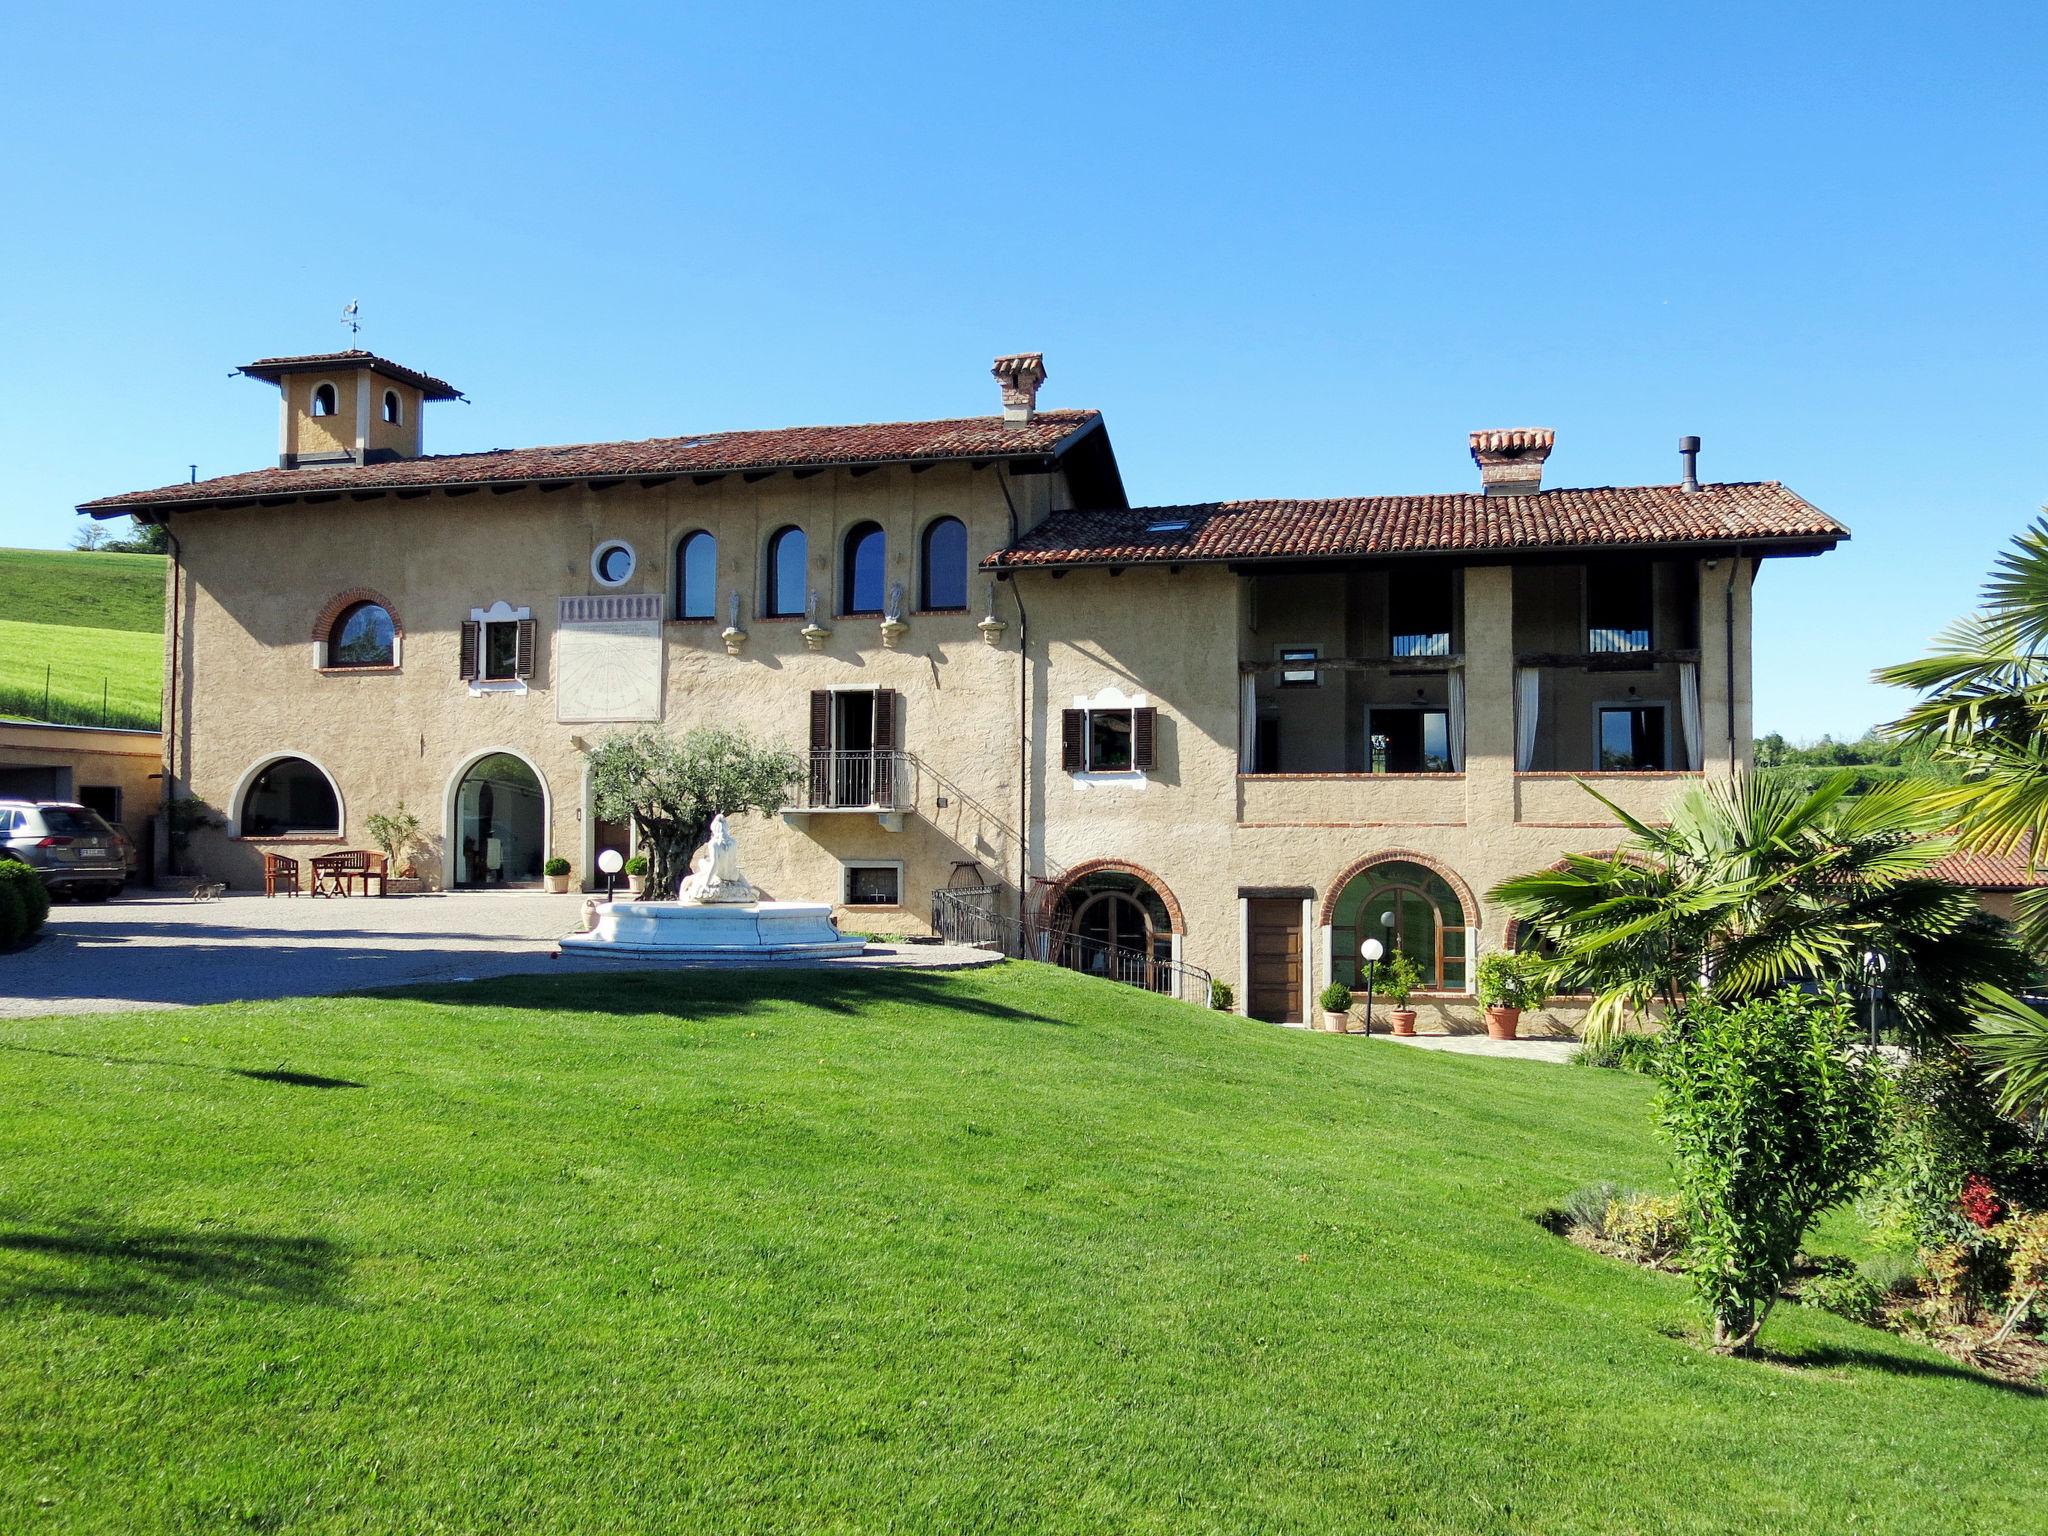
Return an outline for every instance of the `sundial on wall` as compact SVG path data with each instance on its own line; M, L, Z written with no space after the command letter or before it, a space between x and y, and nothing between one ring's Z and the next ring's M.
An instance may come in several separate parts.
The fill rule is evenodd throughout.
M560 723L594 723L659 720L662 701L662 653L660 597L652 595L598 596L561 599L555 659L557 718Z

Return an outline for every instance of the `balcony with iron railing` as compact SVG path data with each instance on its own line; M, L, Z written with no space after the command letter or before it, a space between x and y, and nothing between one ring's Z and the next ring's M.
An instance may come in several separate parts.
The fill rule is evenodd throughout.
M920 765L911 753L882 750L821 750L808 753L807 771L790 806L783 811L784 818L791 821L821 814L873 814L886 830L901 831L903 815L917 809Z

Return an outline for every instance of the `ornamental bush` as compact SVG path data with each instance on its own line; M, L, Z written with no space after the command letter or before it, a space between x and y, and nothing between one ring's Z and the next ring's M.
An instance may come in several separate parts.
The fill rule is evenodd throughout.
M22 941L29 933L27 908L13 880L0 881L0 949L10 948Z
M543 874L550 877L561 877L569 874L571 867L569 861L565 858L557 856L547 859L543 866Z
M1332 982L1322 990L1319 1001L1323 1011L1330 1013L1347 1013L1352 1005L1352 994L1349 988L1340 983Z
M41 877L27 865L17 860L0 860L0 884L10 884L22 902L25 924L21 937L33 935L43 926L51 907L51 895Z
M1686 1214L1682 1201L1672 1196L1629 1193L1612 1200L1604 1213L1602 1225L1603 1236L1651 1260L1663 1260L1684 1249L1689 1235Z
M1230 1012L1234 1007L1234 989L1228 981L1212 980L1210 991L1210 1003L1213 1010Z
M1823 1309L1858 1324L1875 1325L1882 1320L1883 1293L1878 1285L1852 1268L1815 1275L1802 1283L1797 1299L1801 1305Z
M1789 989L1733 1006L1706 1001L1680 1010L1667 1033L1657 1105L1659 1120L1672 1145L1691 1236L1688 1252L1696 1292L1711 1314L1714 1348L1729 1353L1751 1348L1793 1268L1802 1238L1817 1215L1855 1194L1876 1160L1889 1085L1875 1061L1851 1045L1856 1031L1849 1005L1838 994L1810 997Z

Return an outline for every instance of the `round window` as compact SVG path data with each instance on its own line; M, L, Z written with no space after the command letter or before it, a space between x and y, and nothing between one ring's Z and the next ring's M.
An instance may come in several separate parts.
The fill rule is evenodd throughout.
M623 541L610 541L599 546L593 557L592 569L595 579L603 585L615 587L623 584L631 578L636 567L636 556L632 547Z

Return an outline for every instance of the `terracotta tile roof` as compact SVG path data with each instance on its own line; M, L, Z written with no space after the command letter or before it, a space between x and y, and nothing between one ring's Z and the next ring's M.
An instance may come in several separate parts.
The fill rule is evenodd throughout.
M386 375L419 388L428 400L454 400L464 398L460 391L445 381L396 363L363 349L353 349L333 353L263 358L239 368L242 374L273 383L286 374L317 371L329 368L353 368L367 365Z
M1776 482L1708 484L1689 494L1676 485L1559 489L1526 495L1449 494L1298 500L1249 500L1123 510L1057 512L983 563L986 568L1351 557L1507 550L1565 550L1652 545L1749 543L1822 550L1849 536L1848 529Z
M262 470L106 497L80 504L80 511L104 517L145 509L170 509L310 494L452 487L496 483L671 475L880 463L1043 457L1062 453L1101 423L1100 413L1092 410L1040 411L1032 422L1007 424L998 416L933 421L714 433L700 436L506 450L351 465Z
M2014 891L2048 886L2048 867L2029 872L2026 846L2022 845L2010 853L2002 854L1969 850L1956 850L1929 868L1932 877L1981 890Z

